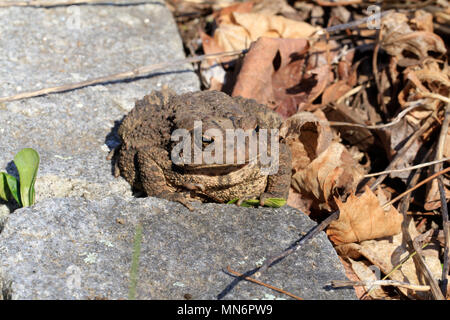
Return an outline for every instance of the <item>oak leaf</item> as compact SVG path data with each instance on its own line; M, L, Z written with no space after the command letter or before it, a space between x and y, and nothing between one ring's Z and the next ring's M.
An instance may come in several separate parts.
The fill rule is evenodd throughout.
M403 220L403 216L393 207L384 209L376 195L366 186L365 192L359 197L351 194L345 203L337 199L335 201L340 211L340 215L338 220L332 222L328 228L327 233L331 240L337 245L346 243L359 242L365 240L374 239L397 234L401 231L401 224Z

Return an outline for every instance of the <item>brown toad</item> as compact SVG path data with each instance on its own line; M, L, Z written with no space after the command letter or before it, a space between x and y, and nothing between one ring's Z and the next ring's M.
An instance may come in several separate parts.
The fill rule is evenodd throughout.
M122 143L119 149L116 175L120 174L137 190L143 190L148 195L180 202L191 208L189 204L193 199L223 203L238 198L240 203L243 199L260 198L260 204L264 206L264 200L270 198L287 198L291 179L291 158L289 147L275 135L275 143L270 143L271 133L281 126L281 118L275 112L253 100L237 97L233 98L221 92L211 91L188 93L177 95L167 91L153 93L136 102L135 108L125 117L118 131ZM265 145L269 156L277 155L277 171L269 175L262 173L261 148L255 153L248 147L262 141L257 134L267 131L269 142ZM240 128L242 132L252 132L256 140L245 139L244 145L237 144L228 155L229 148L234 146L235 137L227 137L227 132L237 132ZM270 151L273 144L279 146L275 153ZM198 159L198 150L206 152Z

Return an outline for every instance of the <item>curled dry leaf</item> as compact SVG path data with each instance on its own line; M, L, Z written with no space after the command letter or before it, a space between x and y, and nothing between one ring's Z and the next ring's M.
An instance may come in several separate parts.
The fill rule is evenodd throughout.
M347 278L351 281L359 281L361 280L357 275L352 268L351 264L347 261L349 259L343 259L342 257L338 256L344 268L345 274ZM366 292L363 287L359 286L354 286L355 293L358 299L360 300L364 298L365 298L365 294Z
M339 199L335 199L340 211L340 215L338 220L332 222L328 228L327 233L329 237L336 245L348 243L359 242L365 240L374 239L397 234L401 231L401 224L403 220L403 216L392 206L387 209L383 209L382 205L376 195L366 186L365 191L359 198L352 193L344 204Z
M353 259L357 259L366 258L370 263L379 268L383 274L387 274L391 272L393 268L400 264L403 259L410 254L402 242L403 233L375 240L367 240L360 243L353 243L340 245L335 248L341 257L349 257ZM419 276L414 262L411 257L398 269L389 276L390 279L414 284L426 284L424 279ZM439 258L439 245L432 243L422 250L425 262L436 279L440 278L442 271L441 264ZM415 299L425 299L430 297L430 292L415 292L409 289L403 288L398 288L401 292L410 298ZM411 220L409 226L409 231L413 239L419 234L414 225L413 220Z
M292 167L294 174L292 178L292 186L295 191L290 193L292 205L302 210L309 208L313 203L315 207L322 207L327 209L336 206L332 203L328 203L338 191L344 193L349 193L360 181L364 172L357 159L360 155L353 157L354 152L350 152L341 144L333 141L335 137L322 111L318 110L313 114L309 112L300 112L285 120L280 129L280 136L289 145L292 155ZM298 201L303 202L303 206L298 206ZM301 194L301 200L298 199Z
M329 146L333 139L333 133L326 120L325 116L318 113L316 115L309 112L300 112L285 120L280 129L280 136L289 144L292 155L292 168L294 173L295 173L304 169L320 154Z
M323 91L333 78L333 74L330 70L331 66L326 62L333 59L334 53L328 53L325 47L318 42L308 53L309 43L306 39L284 39L260 38L257 42L253 43L243 62L242 68L238 76L233 92L233 96L241 96L254 99L273 108L282 116L286 118L312 103Z
M305 62L303 55L306 53L309 47L308 41L304 39L284 39L260 38L257 42L253 43L249 51L244 58L243 65L237 79L232 95L252 98L275 109L283 116L288 116L295 113L297 109L298 102L307 100L308 94L308 90L311 91L315 83L301 82L303 77L303 69ZM295 88L301 84L303 88Z
M349 261L353 270L357 276L361 281L368 281L368 282L372 281L381 280L377 278L376 271L372 268L361 261L356 261L350 258L348 258ZM376 286L368 287L364 286L365 292L369 294L371 298L378 299L384 299L388 297L384 290L378 285L374 285Z
M421 31L413 30L409 24L409 20L405 14L393 12L387 15L382 21L382 31L384 38L381 44L382 48L388 52L391 56L397 56L399 66L405 66L410 65L415 60L415 65L424 58L428 56L428 51L432 51L440 53L446 53L446 48L444 42L439 36L429 31ZM411 54L415 55L418 59L412 59L411 58ZM420 21L424 21L423 16ZM430 29L424 27L426 30ZM423 23L418 25L424 25Z
M357 161L351 155L343 145L337 142L332 142L325 151L324 151L304 169L299 171L292 176L292 184L293 188L305 195L314 199L319 208L330 210L337 208L332 197L341 194L347 194L356 188L357 184L361 181L364 171Z
M309 37L319 29L305 22L292 20L280 16L249 12L252 7L242 5L233 10L223 11L216 20L218 27L214 32L213 38L217 45L225 51L241 50L249 47L250 43L255 41L262 37L281 38L289 38L296 39Z

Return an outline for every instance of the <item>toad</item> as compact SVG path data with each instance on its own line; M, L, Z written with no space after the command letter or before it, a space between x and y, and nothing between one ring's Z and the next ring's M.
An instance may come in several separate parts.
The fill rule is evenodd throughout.
M143 191L148 195L182 203L192 210L191 201L214 202L224 203L239 198L238 204L245 200L257 198L262 206L267 198L287 198L291 179L291 155L288 145L278 139L278 129L282 122L278 114L267 107L252 100L239 97L231 97L219 91L204 91L177 95L170 91L165 90L153 92L137 102L134 107L124 119L117 131L122 141L118 149L115 176L122 175L134 189Z

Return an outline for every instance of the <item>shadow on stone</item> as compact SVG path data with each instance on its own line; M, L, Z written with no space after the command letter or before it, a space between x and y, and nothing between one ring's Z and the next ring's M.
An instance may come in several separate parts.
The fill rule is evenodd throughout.
M125 116L123 116L122 119L114 121L114 126L112 127L110 132L106 135L105 140L105 145L109 148L110 152L110 155L108 155L107 160L110 160L111 168L111 174L115 176L115 170L117 158L116 148L119 147L121 143L120 138L118 134L118 130Z
M222 300L228 293L236 287L238 283L246 279L245 278L245 277L249 277L256 273L259 269L260 268L256 268L242 274L242 276L237 276L232 274L225 270L222 270L224 273L230 276L235 278L226 288L217 295L217 300Z

